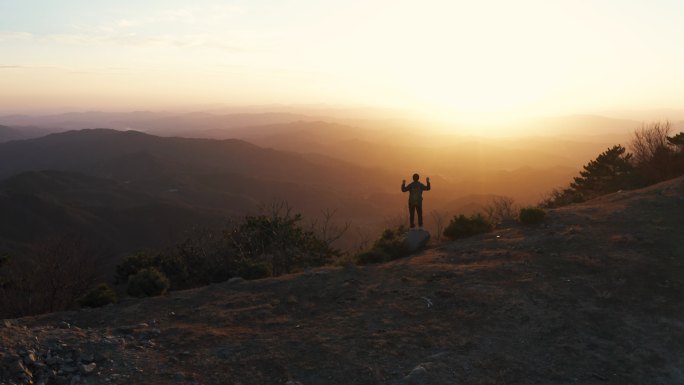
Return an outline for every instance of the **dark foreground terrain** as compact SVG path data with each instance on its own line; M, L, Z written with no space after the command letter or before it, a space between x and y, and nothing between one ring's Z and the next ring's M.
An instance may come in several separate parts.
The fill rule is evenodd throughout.
M247 282L238 280L152 299L128 300L114 306L5 321L0 326L0 384L345 384L684 384L684 179L678 179L642 190L613 194L588 203L551 211L541 227L512 227L463 241L444 244L415 256L383 265L319 269L284 277Z

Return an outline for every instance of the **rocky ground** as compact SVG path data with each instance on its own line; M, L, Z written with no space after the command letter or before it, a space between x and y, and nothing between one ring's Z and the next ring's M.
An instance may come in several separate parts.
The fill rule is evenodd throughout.
M544 225L537 227L515 226L470 239L440 245L412 257L381 265L365 267L324 268L283 277L249 282L237 280L151 299L127 300L113 306L4 321L0 326L0 384L365 384L684 384L684 178L646 189L614 194L588 203L551 211Z

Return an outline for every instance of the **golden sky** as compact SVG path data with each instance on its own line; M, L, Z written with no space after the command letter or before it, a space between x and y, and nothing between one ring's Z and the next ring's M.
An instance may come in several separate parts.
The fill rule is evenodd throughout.
M3 111L41 109L144 109L215 103L238 104L341 104L390 107L441 120L499 120L526 115L580 113L614 109L681 108L684 97L683 2L672 0L640 1L485 0L481 1L321 0L167 1L66 1L0 0L0 101Z

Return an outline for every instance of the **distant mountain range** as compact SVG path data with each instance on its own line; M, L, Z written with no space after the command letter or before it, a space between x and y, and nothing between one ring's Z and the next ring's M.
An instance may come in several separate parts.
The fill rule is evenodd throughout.
M85 234L121 252L173 242L186 229L196 226L212 226L228 218L255 212L259 206L280 198L311 219L325 210L337 210L340 221L350 221L374 235L388 218L405 215L405 196L398 191L399 183L415 172L431 177L434 189L426 194L426 211L436 210L447 215L475 212L493 196L510 196L520 204L536 204L550 189L567 185L580 168L612 144L626 144L636 122L589 116L579 116L539 120L533 124L559 136L482 138L432 132L379 121L342 119L322 120L312 116L288 112L233 113L224 111L181 114L148 112L117 113L87 112L36 117L15 115L0 117L0 170L0 249L21 247L45 236L72 231ZM108 125L105 129L64 130ZM125 130L132 127L147 131Z
M52 131L45 129L31 126L21 127L11 127L3 125L0 125L0 143L7 142L7 141L25 139L34 138L46 135L52 132Z
M106 129L94 129L53 134L41 138L0 143L0 204L4 214L0 218L0 238L8 245L25 244L45 236L71 231L88 234L97 233L92 239L103 239L123 250L144 246L158 246L161 241L171 242L181 229L256 211L258 206L276 199L283 199L298 210L313 215L325 209L344 209L345 217L367 218L373 215L382 215L382 209L362 200L370 189L391 185L386 174L321 156L313 157L261 148L239 140L219 140L158 137L132 131L125 132Z

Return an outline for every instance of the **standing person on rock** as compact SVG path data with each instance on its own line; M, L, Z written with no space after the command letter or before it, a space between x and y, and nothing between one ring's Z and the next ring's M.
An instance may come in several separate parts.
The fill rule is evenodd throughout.
M431 190L430 179L428 176L426 179L427 185L425 185L419 181L419 174L413 174L413 181L407 187L405 179L404 181L403 179L401 188L402 192L409 192L408 204L410 217L410 227L415 228L414 214L417 212L418 216L418 224L421 229L423 225L422 206L422 192Z

